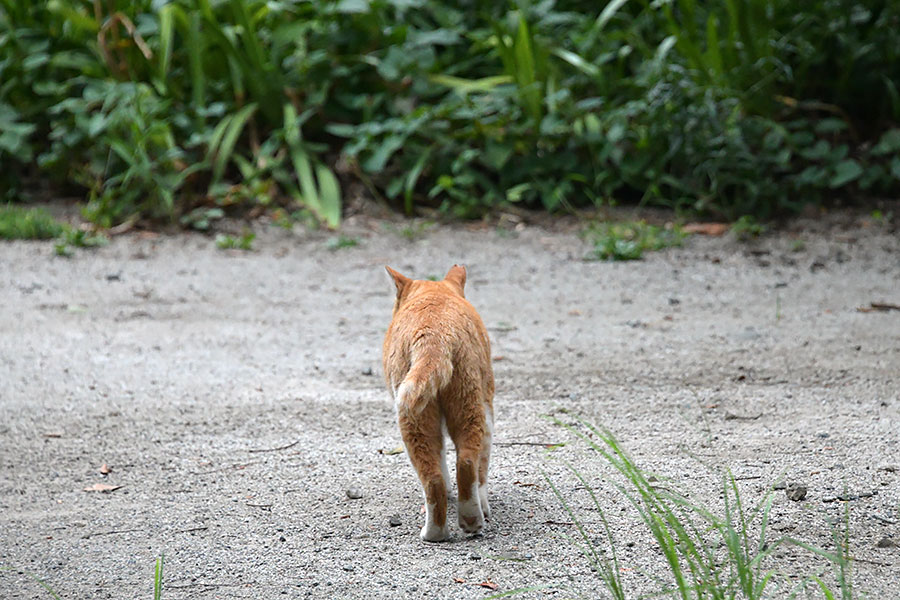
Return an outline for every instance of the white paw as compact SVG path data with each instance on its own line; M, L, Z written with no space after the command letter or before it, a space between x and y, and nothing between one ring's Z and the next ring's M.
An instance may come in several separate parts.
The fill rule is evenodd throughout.
M420 536L423 541L434 542L439 542L448 539L449 535L449 531L446 525L442 528L433 523L426 523L426 525L421 529Z
M479 495L482 513L485 521L490 521L491 512L487 496L487 486L485 485L480 487L479 491Z
M472 498L468 501L458 503L458 520L460 528L467 534L477 534L482 530L484 523L484 516L479 501L479 495L473 494Z

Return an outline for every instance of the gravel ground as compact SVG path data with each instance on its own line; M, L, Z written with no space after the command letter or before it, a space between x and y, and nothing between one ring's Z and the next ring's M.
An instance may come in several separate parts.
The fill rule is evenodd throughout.
M844 214L824 220L797 223L752 243L695 236L684 245L627 264L584 261L588 246L566 222L539 225L410 227L362 216L349 219L344 234L360 243L331 251L327 234L259 227L253 252L220 251L207 236L129 234L67 260L52 256L52 243L20 242L0 244L0 566L0 599L51 597L32 577L38 577L64 599L151 598L154 560L165 553L164 598L481 598L523 586L549 586L521 597L607 597L572 539L578 533L544 477L559 487L600 548L606 545L588 493L566 468L567 461L585 473L610 521L629 598L658 588L665 577L661 555L603 461L544 415L572 422L574 414L610 429L639 464L721 513L722 472L730 467L747 505L756 504L779 481L804 485L806 497L792 501L784 489L773 492L768 541L787 536L833 550L832 527L848 514L855 589L871 598L900 598L900 311L858 311L873 302L900 304L900 234L861 215ZM381 339L391 316L392 292L383 264L417 277L442 276L455 261L468 265L467 296L480 312L492 336L497 386L495 447L490 478L493 518L482 537L429 545L419 540L422 502L414 472L403 453L380 367ZM779 572L770 597L784 599L799 578L831 569L807 551L785 544L766 563ZM122 487L109 492L84 491L97 484Z

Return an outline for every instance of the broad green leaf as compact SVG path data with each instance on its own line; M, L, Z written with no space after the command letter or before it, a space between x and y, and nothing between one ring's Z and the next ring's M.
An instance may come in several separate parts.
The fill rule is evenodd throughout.
M900 157L894 157L891 162L890 167L890 171L893 177L899 181L900 181Z
M872 149L872 153L876 155L882 155L894 153L900 151L900 129L893 128L887 131L882 135L879 141Z
M850 159L842 161L836 165L834 174L829 183L831 188L838 188L858 178L863 173L863 169L856 160Z

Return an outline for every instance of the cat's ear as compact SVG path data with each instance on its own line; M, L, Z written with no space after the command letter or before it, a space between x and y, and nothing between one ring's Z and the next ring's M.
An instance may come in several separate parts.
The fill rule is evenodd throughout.
M458 287L460 294L464 296L464 288L466 280L466 268L461 265L454 265L448 272L444 280Z
M393 281L397 290L397 297L399 298L408 285L411 283L411 279L394 270L388 266L385 266L386 271Z

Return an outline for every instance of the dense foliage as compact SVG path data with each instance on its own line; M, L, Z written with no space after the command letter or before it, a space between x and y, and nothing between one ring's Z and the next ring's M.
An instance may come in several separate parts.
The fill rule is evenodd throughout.
M900 181L900 3L889 1L814 0L800 4L783 0L611 0L608 4L573 0L510 3L389 0L25 0L0 0L0 187L11 200L49 180L54 190L86 196L85 216L104 227L138 217L176 220L201 228L234 205L299 207L331 226L340 220L341 184L356 179L410 212L417 203L438 204L455 215L470 216L507 201L549 209L635 200L735 218L746 213L763 218L838 194L897 194Z

